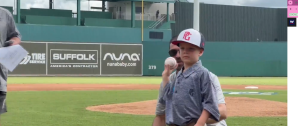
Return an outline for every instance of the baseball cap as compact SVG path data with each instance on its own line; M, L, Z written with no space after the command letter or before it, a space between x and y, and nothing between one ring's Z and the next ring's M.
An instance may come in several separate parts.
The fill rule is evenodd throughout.
M194 45L200 48L203 48L204 50L205 43L205 39L203 35L201 33L194 29L186 29L179 33L179 34L176 41L173 41L172 44L179 46L180 43L189 43Z

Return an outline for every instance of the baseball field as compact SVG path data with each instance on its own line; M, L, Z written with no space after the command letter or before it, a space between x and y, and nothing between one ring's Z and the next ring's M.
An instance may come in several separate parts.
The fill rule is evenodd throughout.
M154 116L156 101L158 94L159 85L161 81L161 77L9 77L8 83L8 93L7 98L8 112L1 117L1 125L6 126L120 126L151 126ZM228 113L228 119L226 120L229 126L287 126L287 77L265 77L261 78L251 77L219 77L226 100ZM247 85L254 89L247 89Z

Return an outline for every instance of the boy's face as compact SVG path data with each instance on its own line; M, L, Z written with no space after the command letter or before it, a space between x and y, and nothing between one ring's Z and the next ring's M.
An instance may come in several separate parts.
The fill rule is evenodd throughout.
M188 43L180 43L180 56L183 62L188 64L192 64L197 62L199 59L199 57L203 55L203 50L196 46Z

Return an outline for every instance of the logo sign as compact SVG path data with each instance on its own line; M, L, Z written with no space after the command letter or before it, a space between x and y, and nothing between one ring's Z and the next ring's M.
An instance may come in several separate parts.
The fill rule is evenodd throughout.
M184 34L183 39L186 39L184 40L189 41L190 40L190 36L193 35L188 31L187 30Z
M46 53L31 53L31 54L29 53L20 63L20 65L33 64L46 64Z
M288 27L296 27L296 18L288 18Z
M141 75L142 73L142 59L143 61L142 52L142 45L128 45L130 44L124 45L112 45L102 44L101 62L102 68L102 75L118 74L135 75Z
M65 43L48 43L48 59L49 57L48 63L48 74L100 74L100 61L99 57L100 49L100 45L98 44L81 44L73 43L69 44Z
M19 75L17 74L24 75L46 75L46 64L47 60L46 51L46 43L38 42L22 42L21 45L28 51L28 55L22 60L14 71L9 74L15 75Z
M106 60L108 56L112 61L121 61L126 60L123 58L126 58L130 61L140 61L140 57L139 59L140 52L139 54L135 53L130 54L126 53L120 53L119 57L117 57L116 58L115 53L106 53L104 56L103 60Z
M98 64L98 50L78 50L60 49L51 49L50 51L51 55L51 59L50 64Z

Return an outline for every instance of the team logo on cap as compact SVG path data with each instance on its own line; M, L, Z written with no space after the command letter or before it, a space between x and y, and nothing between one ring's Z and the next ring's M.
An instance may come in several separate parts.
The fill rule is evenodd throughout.
M189 41L190 40L190 36L193 35L188 31L187 30L184 34L183 39L186 39L184 40Z

